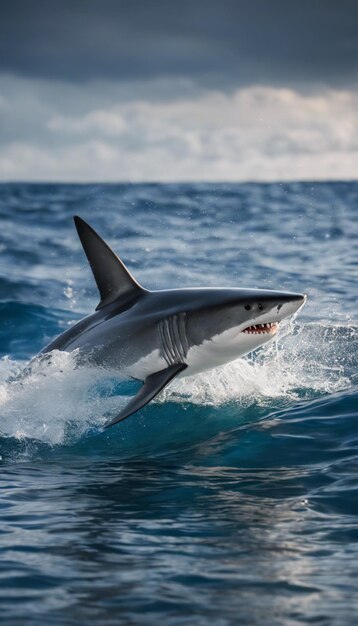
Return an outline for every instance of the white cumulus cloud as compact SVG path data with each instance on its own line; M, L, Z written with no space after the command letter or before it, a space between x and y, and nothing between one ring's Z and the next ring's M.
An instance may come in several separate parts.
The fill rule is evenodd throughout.
M187 88L180 95L180 82L172 88L173 97L168 97L168 86L164 97L160 84L156 93L153 87L146 93L145 85L134 85L133 89L108 83L82 86L4 77L0 78L0 180L79 181L221 181L323 179L343 179L356 178L358 170L358 138L357 123L358 97L355 91L323 90L304 94L292 89L258 86L243 88L230 93L215 91L190 92Z

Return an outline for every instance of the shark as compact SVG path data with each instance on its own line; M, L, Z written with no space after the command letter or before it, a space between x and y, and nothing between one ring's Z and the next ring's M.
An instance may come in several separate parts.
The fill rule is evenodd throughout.
M281 321L295 314L305 304L306 294L260 289L230 288L184 288L150 291L139 284L122 261L94 229L79 216L74 216L74 223L98 288L100 300L94 312L81 320L61 334L42 350L40 355L48 355L54 350L71 352L77 350L81 360L96 365L120 371L123 375L144 382L138 392L105 426L112 426L134 414L157 396L174 378L191 376L234 360L255 350L275 337Z

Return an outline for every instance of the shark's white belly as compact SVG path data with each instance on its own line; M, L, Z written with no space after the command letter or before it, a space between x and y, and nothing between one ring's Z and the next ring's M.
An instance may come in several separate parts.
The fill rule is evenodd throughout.
M153 351L142 357L136 362L130 366L126 368L125 373L130 377L135 378L139 380L144 380L150 375L154 373L162 370L168 367L168 363L161 354L159 349L154 349Z
M215 368L219 366L234 360L254 350L271 339L271 336L257 335L248 335L238 331L239 330L234 328L203 342L201 345L191 347L188 352L187 359L188 368L180 376L190 376L203 371Z
M200 372L212 369L236 359L254 350L268 341L272 338L270 335L251 335L240 332L236 327L228 330L221 334L215 336L209 340L205 340L202 344L191 346L188 351L185 357L185 361L187 368L178 376L183 377L194 375ZM127 375L140 380L144 380L150 375L168 367L168 362L164 357L160 349L157 348L142 357L135 363L126 369Z

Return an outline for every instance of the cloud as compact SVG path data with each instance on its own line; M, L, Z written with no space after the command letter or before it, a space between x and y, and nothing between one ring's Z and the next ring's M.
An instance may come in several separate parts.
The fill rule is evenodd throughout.
M87 181L265 180L355 178L357 170L357 72L358 40L356 33L358 6L356 0L269 0L205 0L182 0L180 5L169 0L61 0L3 0L0 24L0 180Z
M0 135L0 176L2 180L77 181L166 181L188 180L225 181L354 178L358 169L358 142L356 116L358 97L356 93L336 88L307 94L286 88L251 86L228 93L208 89L196 92L184 88L182 97L177 97L182 83L173 83L171 90L175 97L163 97L160 82L149 97L141 82L131 91L132 99L128 97L127 86L114 83L91 83L84 87L43 81L29 81L4 77L0 82L0 113L2 120Z
M97 134L113 138L115 136L123 134L127 127L125 120L119 110L95 110L82 117L77 117L54 116L48 122L47 126L49 130L57 132L63 132L74 135L81 135L85 136L89 134Z
M3 0L1 7L0 34L0 71L25 76L77 82L105 79L115 81L150 80L162 77L189 77L202 85L227 89L256 84L297 85L317 83L331 87L357 85L357 67L358 45L357 31L358 7L356 0L271 0L267 2L260 0L187 0L176 3L169 0L60 0Z

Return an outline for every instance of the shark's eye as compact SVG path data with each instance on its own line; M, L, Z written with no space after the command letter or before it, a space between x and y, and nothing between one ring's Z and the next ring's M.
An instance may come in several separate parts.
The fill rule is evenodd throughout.
M258 309L261 310L263 309L263 306L260 302L258 305Z
M244 306L245 310L250 310L251 309L251 305L249 304L247 304Z

